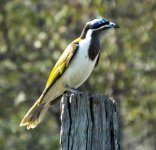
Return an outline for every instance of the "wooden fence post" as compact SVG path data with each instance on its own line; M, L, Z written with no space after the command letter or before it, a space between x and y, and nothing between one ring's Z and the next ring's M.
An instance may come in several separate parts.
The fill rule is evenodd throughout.
M62 99L61 102L61 131L60 136L61 150L119 150L120 148L120 141L119 120L119 116L118 107L117 103L111 100L106 96L102 96L95 94L91 94L85 93L83 94L73 94L69 95L65 94Z

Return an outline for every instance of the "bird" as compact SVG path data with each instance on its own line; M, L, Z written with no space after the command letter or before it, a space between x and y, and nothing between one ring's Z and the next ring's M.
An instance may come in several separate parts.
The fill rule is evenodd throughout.
M79 37L69 44L60 57L52 69L43 91L40 96L26 114L22 120L20 124L20 126L26 126L28 130L29 129L33 129L34 128L42 121L50 106L58 101L58 97L62 96L63 94L64 93L68 91L77 93L79 91L75 90L82 85L88 78L92 72L93 70L97 65L98 64L101 50L100 49L100 41L101 33L106 30L108 29L115 28L119 28L119 25L115 23L102 18L97 18L99 19L94 19L86 23Z

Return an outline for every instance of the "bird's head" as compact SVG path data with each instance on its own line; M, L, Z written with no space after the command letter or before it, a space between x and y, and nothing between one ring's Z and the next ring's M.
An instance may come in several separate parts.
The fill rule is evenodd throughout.
M120 27L116 24L105 19L95 19L93 20L89 22L88 21L86 25L90 28L88 29L90 29L94 31L103 30L110 28L118 28Z
M90 35L94 32L98 32L104 30L112 28L118 28L120 27L116 24L105 19L94 19L94 20L87 22L86 25L83 30L81 36L84 38L89 35Z

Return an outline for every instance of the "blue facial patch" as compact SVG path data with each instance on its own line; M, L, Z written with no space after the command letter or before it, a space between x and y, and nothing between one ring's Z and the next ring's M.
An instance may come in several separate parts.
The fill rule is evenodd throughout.
M108 23L110 22L104 19L95 19L90 22L90 23L92 27L92 29L97 29L104 25L110 24Z

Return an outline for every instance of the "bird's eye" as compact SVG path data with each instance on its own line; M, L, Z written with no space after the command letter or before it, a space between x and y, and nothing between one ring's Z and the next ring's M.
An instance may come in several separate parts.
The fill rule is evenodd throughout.
M93 29L97 29L101 27L102 26L109 24L110 23L106 20L102 19L94 23L92 27Z

